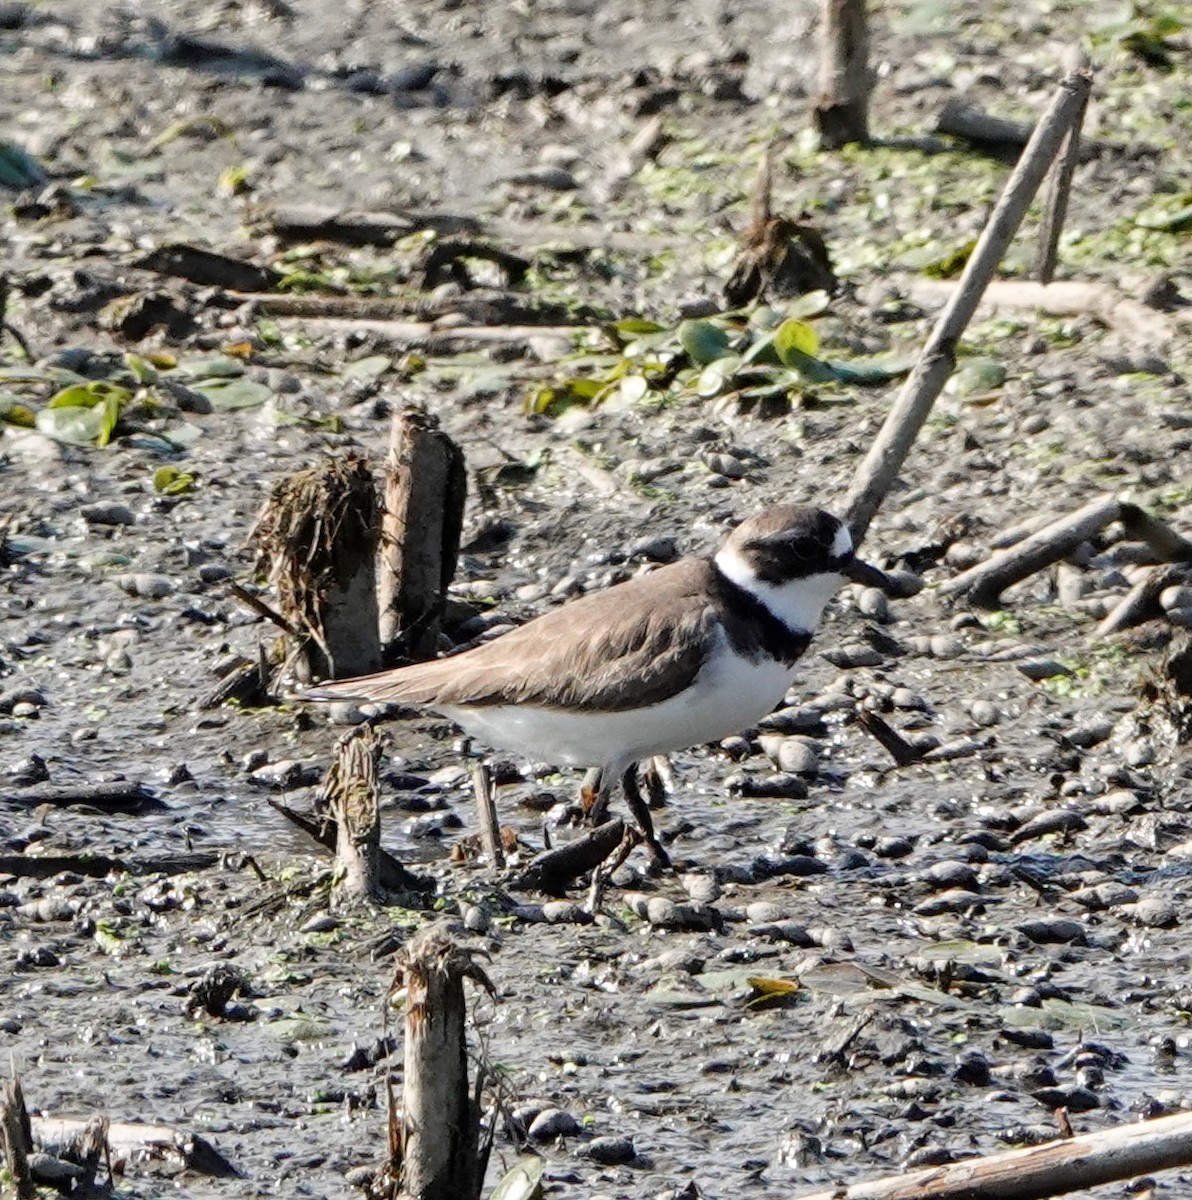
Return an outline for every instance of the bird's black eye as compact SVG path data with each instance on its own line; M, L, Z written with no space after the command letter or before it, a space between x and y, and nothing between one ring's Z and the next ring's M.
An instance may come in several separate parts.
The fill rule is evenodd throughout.
M787 549L791 556L799 561L812 561L820 555L821 547L816 539L808 537L799 537L787 543Z

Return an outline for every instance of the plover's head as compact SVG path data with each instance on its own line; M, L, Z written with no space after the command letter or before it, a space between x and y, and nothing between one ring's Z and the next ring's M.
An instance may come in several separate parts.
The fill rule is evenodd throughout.
M880 587L886 582L881 572L856 558L849 530L838 518L823 510L799 506L775 506L762 511L738 525L715 557L717 568L734 583L753 594L791 627L809 633L814 632L827 602L844 583L852 581Z

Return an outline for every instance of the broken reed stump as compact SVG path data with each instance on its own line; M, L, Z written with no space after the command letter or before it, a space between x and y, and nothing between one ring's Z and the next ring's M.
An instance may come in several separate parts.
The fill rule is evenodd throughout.
M19 1078L14 1071L13 1076L0 1087L0 1150L3 1154L5 1168L12 1181L15 1196L20 1200L27 1200L37 1194L31 1177L28 1158L32 1150L32 1129Z
M939 318L873 444L855 474L843 504L855 545L860 545L872 519L899 472L938 395L954 369L958 342L973 316L993 274L1067 134L1085 104L1092 80L1088 72L1076 71L1065 77L1010 177L970 257L954 294Z
M1129 1124L1035 1146L913 1171L890 1177L803 1195L797 1200L1036 1200L1176 1168L1192 1165L1192 1111Z
M372 673L383 666L378 631L376 586L377 500L374 478L363 455L351 453L286 477L275 484L250 536L257 549L257 569L264 572L277 591L282 619L298 633L297 644L288 648L297 658L300 677L327 679Z
M406 989L403 1087L398 1170L399 1195L414 1200L479 1200L489 1149L480 1142L480 1100L483 1078L470 1085L466 1036L466 1006L463 982L467 978L483 987L495 999L495 987L471 955L438 927L431 927L400 953L391 993L402 986Z
M381 897L381 862L378 767L383 751L382 740L371 725L361 725L341 737L336 745L332 764L320 792L318 806L334 824L337 867L337 895L348 900L376 901Z
M819 90L814 111L814 121L821 149L836 149L851 143L868 142L868 104L870 88L868 19L866 0L823 0L820 40Z
M466 476L463 452L439 426L438 419L412 406L394 414L386 471L378 588L380 621L379 632L387 664L423 660L435 656L447 591L456 570L466 495Z

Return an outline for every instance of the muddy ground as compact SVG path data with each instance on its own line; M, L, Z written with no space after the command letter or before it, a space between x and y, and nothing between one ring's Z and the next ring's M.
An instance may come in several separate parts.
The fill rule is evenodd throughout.
M1117 491L1190 531L1188 339L1126 332L1092 315L983 314L962 344L962 376L941 400L865 544L871 560L920 571L927 589L888 606L848 593L834 606L775 730L674 756L674 792L657 817L679 871L653 880L635 855L587 925L444 855L475 823L458 736L434 717L391 725L384 840L438 883L430 910L333 911L326 866L265 801L306 804L339 730L319 711L201 706L233 655L255 656L271 630L228 592L229 578L255 585L247 536L270 482L331 452L383 453L393 405L424 403L464 447L473 483L457 597L515 621L669 553L713 548L733 518L778 500L838 502L898 386L810 385L754 406L717 387L612 394L597 408L545 402L619 359L608 341L556 332L641 315L672 331L681 315L716 309L763 145L781 135L776 203L816 222L843 286L814 324L829 355L913 352L933 315L906 291L974 237L1009 170L1003 158L923 135L953 94L1017 120L1040 113L1060 76L1064 48L1083 36L1098 67L1089 156L1079 169L1059 272L1136 296L1162 278L1188 296L1189 35L1122 18L1115 4L885 3L874 7L874 148L821 155L807 136L813 13L773 3L321 4L306 1L110 6L67 0L2 6L5 132L47 172L4 215L9 311L37 366L5 335L0 510L5 525L1 725L0 1040L38 1111L162 1122L208 1137L241 1177L129 1167L120 1196L353 1196L349 1175L384 1149L384 1061L352 1054L384 1036L394 948L433 918L453 917L486 953L499 1003L476 996L476 1015L508 1109L546 1160L548 1196L780 1196L1055 1136L1061 1106L1081 1132L1189 1105L1191 759L1164 706L1141 698L1192 607L1167 594L1170 616L1108 640L1092 634L1146 559L1114 526L1065 564L1010 591L995 612L947 603L935 586L984 554L1000 530ZM185 240L282 272L289 292L380 297L416 288L425 233L385 250L278 237L269 214L297 204L465 217L532 265L513 298L554 331L492 349L405 357L410 335L292 317L135 265L154 247ZM127 353L174 380L199 362L243 369L232 392L151 389L157 407L128 407L106 447L57 440L59 418L34 416L63 385L118 372ZM544 793L566 797L577 782L518 767L501 806L529 849L542 845ZM123 779L150 792L133 813L38 804L42 788ZM860 706L953 752L900 770L856 722ZM222 1019L187 1006L192 983L221 961L244 973L246 992ZM489 1183L519 1154L515 1123L501 1122ZM801 979L797 995L759 1002L757 978ZM1030 264L1033 215L1005 266L1014 275ZM439 313L468 302L457 278L429 298ZM626 167L625 150L652 119L660 135ZM1188 1175L1158 1176L1156 1194L1187 1195ZM803 771L810 797L793 801L784 767ZM215 864L178 873L190 853Z

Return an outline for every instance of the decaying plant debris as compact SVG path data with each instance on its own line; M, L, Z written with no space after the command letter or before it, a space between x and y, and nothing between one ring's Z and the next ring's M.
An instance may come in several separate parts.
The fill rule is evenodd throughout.
M289 649L304 661L306 675L320 679L367 673L381 668L375 576L375 559L378 535L376 482L366 459L358 453L329 459L276 483L250 536L257 552L257 569L265 573L277 593L281 617L301 634L301 642Z

